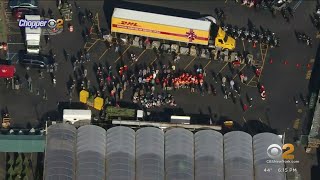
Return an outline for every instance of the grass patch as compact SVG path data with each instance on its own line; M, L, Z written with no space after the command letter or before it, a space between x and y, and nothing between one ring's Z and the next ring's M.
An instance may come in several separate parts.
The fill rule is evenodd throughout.
M0 42L4 42L3 41L7 42L7 34L6 27L5 18L6 18L5 16L4 7L1 6L4 4L0 3Z

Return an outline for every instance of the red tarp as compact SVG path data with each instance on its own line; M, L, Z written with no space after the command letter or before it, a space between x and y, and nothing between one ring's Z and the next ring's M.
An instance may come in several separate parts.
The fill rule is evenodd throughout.
M15 66L9 65L0 65L0 78L12 78L14 76L15 70Z

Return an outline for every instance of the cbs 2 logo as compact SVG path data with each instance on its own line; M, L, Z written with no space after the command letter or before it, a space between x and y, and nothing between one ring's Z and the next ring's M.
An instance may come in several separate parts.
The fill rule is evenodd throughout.
M54 19L50 19L49 21L48 19L48 27L52 29L55 28L57 28L62 29L63 27L64 22L63 19L59 19L55 20Z
M276 144L272 144L268 147L267 152L268 156L272 159L277 159L281 157L284 159L289 160L290 160L294 159L294 155L292 153L294 152L294 148L295 149L293 144L285 144L281 147L280 145Z

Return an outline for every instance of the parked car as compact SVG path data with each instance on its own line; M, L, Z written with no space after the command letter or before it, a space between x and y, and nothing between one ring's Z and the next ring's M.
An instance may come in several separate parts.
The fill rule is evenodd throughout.
M48 56L40 55L34 55L26 54L22 56L22 57L19 61L20 64L27 68L37 68L39 69L46 68L48 64L49 65L53 63L52 62Z
M15 8L12 13L14 17L18 20L22 19L23 17L24 19L24 15L34 15L38 14L37 10L33 9L25 8Z
M38 1L36 0L9 0L9 3L8 4L11 10L15 9L16 8L23 8L38 9Z

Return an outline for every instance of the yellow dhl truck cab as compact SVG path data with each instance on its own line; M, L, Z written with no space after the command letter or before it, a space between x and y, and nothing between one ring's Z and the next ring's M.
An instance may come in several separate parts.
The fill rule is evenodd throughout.
M212 24L211 31L210 35L211 34L209 42L209 47L219 47L223 49L227 49L231 50L235 49L235 43L236 45L235 39L227 35L226 32L223 31L221 27L217 26L216 24Z

